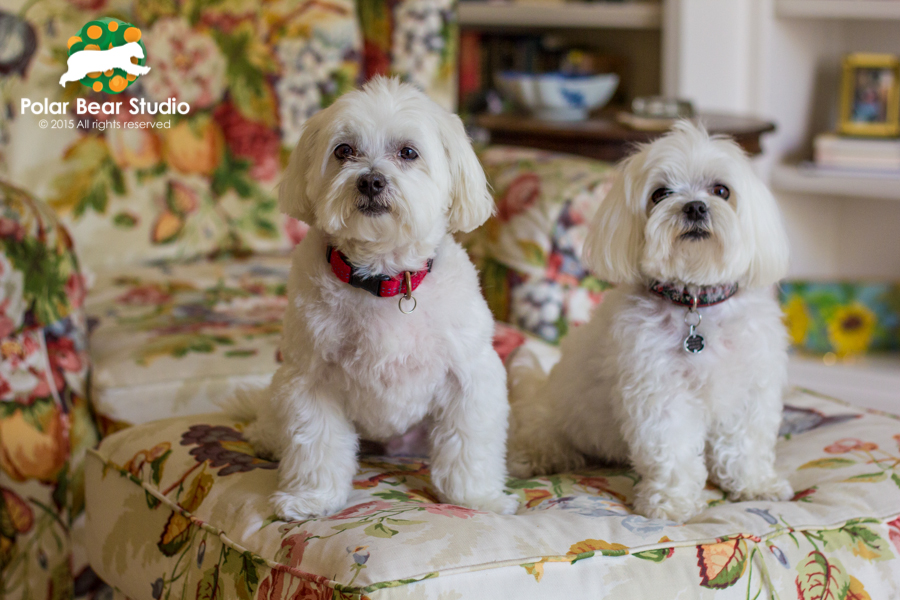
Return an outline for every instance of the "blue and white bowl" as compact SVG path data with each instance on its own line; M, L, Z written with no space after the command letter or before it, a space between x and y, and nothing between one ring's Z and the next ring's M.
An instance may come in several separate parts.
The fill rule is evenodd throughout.
M501 90L507 97L530 111L538 118L553 121L575 121L587 119L589 111L602 107L607 104L615 92L619 82L619 77L613 73L588 76L573 76L560 73L532 74L513 72L505 72L498 75Z

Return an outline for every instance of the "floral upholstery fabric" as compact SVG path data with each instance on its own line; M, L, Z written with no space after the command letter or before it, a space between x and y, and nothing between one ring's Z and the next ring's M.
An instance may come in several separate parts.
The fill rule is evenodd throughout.
M845 281L819 282L795 280L782 282L780 289L780 297L792 343L800 351L815 354L833 353L841 357L855 356L871 352L900 352L900 283Z
M278 212L274 192L286 155L298 141L303 121L359 82L361 62L361 44L354 3L350 0L247 2L135 2L116 0L71 3L58 0L37 0L19 15L2 15L10 24L30 30L36 41L20 70L3 72L10 90L13 120L5 125L3 163L12 180L49 202L69 224L82 260L92 268L165 259L187 259L202 255L290 249L292 223ZM74 82L63 88L56 82L65 70L67 40L89 20L114 13L140 29L151 71L118 95L102 95ZM19 98L45 98L51 101L70 101L68 115L57 117L78 125L74 128L39 128L37 115L19 113ZM130 115L131 101L165 102L169 99L190 104L189 115ZM76 115L75 99L120 103L120 115ZM125 128L138 120L142 128Z
M86 394L89 361L86 350L86 324L81 309L85 291L69 237L48 208L20 190L0 182L0 598L63 598L73 596L74 576L86 568L82 554L74 557L70 531L78 526L84 506L83 456L86 449L97 442Z
M458 40L458 28L454 0L357 0L358 10L364 43L364 67L366 79L379 75L398 75L427 92L430 97L448 110L454 111L456 106L456 88Z
M134 268L124 272L104 272L98 275L85 307L92 324L91 353L94 362L93 403L105 432L167 416L194 414L216 410L215 401L229 396L240 386L264 386L278 366L277 356L286 301L286 283L291 261L288 255L257 257L247 260L210 261L164 266Z
M276 464L254 456L238 425L219 414L157 421L108 436L87 461L89 544L92 563L103 578L133 599L215 597L258 598L565 598L595 595L635 598L892 598L900 592L900 420L864 411L799 390L788 396L778 453L778 468L798 492L791 501L729 503L713 485L706 490L708 509L687 525L643 518L630 512L635 473L623 468L597 468L550 477L507 481L521 503L517 516L500 516L439 503L429 479L427 460L363 455L347 508L331 517L283 523L273 516L267 498L276 486Z
M480 158L493 188L497 204L497 214L484 226L468 236L467 245L480 264L483 290L497 320L511 323L550 342L558 342L570 325L587 322L591 310L600 300L607 285L588 273L581 261L581 253L588 225L600 202L612 186L613 165L583 158L529 149L494 146L481 151Z

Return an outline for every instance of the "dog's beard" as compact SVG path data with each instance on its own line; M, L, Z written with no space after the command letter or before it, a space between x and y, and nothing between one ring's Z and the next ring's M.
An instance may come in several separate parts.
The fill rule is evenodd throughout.
M706 226L699 224L688 225L685 231L681 234L679 239L684 240L697 241L708 240L712 235Z
M375 217L386 214L391 212L392 200L391 195L387 193L383 193L371 198L364 195L359 195L355 205L357 210L363 215L369 217Z
M371 199L356 190L356 173L339 173L333 180L329 192L317 213L317 220L320 226L340 249L362 270L371 269L373 273L380 273L385 269L417 267L432 256L446 229L446 214L434 186L421 185L404 174L392 174L388 187L381 193Z
M645 245L640 269L649 279L698 285L716 285L740 280L749 268L751 250L745 247L744 238L737 215L729 207L718 205L714 202L709 205L709 217L704 221L690 222L684 216L679 205L673 202L671 206L660 206L652 212L645 227Z

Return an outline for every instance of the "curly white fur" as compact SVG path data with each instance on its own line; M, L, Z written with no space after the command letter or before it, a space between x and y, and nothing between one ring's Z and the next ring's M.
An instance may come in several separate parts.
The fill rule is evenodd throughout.
M357 465L358 436L380 441L405 432L428 416L432 418L432 480L444 501L507 514L516 511L516 499L504 493L506 432L508 412L504 367L491 345L493 321L479 290L475 267L449 233L470 230L484 222L495 208L483 172L459 118L443 110L412 86L381 77L342 97L307 121L279 191L283 211L312 225L307 236L294 252L282 346L284 361L266 392L247 394L233 411L242 416L259 415L245 432L257 450L280 458L279 489L271 498L277 515L294 520L333 513L346 504ZM418 308L409 315L398 310L398 297L380 298L338 280L325 260L328 243L342 251L352 263L375 275L417 271L433 256L433 268L414 292ZM357 178L376 171L384 175L388 185L378 197L388 211L374 216L361 209L367 201L357 188ZM333 152L343 143L352 146L354 158L340 161ZM399 154L407 146L419 153L415 160L403 160Z
M587 263L599 277L618 283L586 324L572 331L562 344L561 359L542 383L514 372L513 409L509 464L512 475L523 477L581 467L588 456L632 464L642 479L636 487L635 511L642 515L684 522L705 508L700 496L708 476L735 500L790 498L791 486L774 471L775 446L786 379L787 337L771 287L787 269L787 241L776 202L738 146L732 141L709 137L706 131L683 121L672 132L623 162L616 184L601 205L591 227L584 254ZM739 282L739 293L719 305L698 309L703 319L698 331L706 340L706 349L692 356L681 347L688 330L684 322L686 309L649 292L653 279L691 287ZM708 211L705 240L682 237L694 225L681 210L690 201L703 201ZM672 191L656 205L649 199L659 187ZM731 190L727 201L712 192L718 183Z

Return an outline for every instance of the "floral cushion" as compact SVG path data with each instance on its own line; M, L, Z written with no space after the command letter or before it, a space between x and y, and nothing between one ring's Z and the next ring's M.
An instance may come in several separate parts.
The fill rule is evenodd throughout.
M4 35L14 40L15 69L0 69L10 95L12 120L0 134L0 163L15 182L48 201L68 222L83 261L92 268L211 254L289 249L292 224L277 211L274 189L288 151L297 143L304 120L358 83L361 61L361 44L354 2L347 0L244 2L133 2L126 0L71 2L49 0L29 3L19 16L3 13ZM66 68L67 42L87 21L113 14L139 28L151 71L119 94L106 96L76 82L61 88L57 81ZM71 122L75 128L41 128L38 121L48 115L20 114L19 98L46 98L50 101L70 101L69 112L52 120ZM170 98L190 105L189 115L130 115L131 101L164 102ZM99 102L120 102L119 116L75 114L76 98ZM135 121L157 128L125 128ZM26 44L19 35L35 40L36 45Z
M481 151L480 158L494 190L497 206L497 215L466 238L467 246L480 263L483 288L496 319L511 323L550 342L558 342L570 326L587 321L591 310L600 300L607 285L588 273L581 261L581 253L588 225L599 204L611 187L614 171L612 165L585 158L520 148L494 146Z
M83 458L85 450L97 442L86 394L89 361L86 350L86 324L81 307L85 292L69 235L59 226L51 210L22 191L0 182L0 598L59 598L73 595L75 575L89 572L83 559L79 559L70 532L77 527L84 508Z
M101 272L85 305L92 323L91 350L94 367L92 400L106 432L128 425L164 417L216 411L215 401L227 396L239 387L265 385L276 369L290 261L288 254L241 260L208 261L161 267L147 267Z
M217 414L158 421L115 433L90 455L88 470L88 542L92 564L104 579L135 600L196 597L279 598L569 598L597 594L622 598L820 598L890 598L900 589L900 420L864 411L803 391L795 391L787 398L783 434L778 443L778 468L798 492L790 502L730 502L712 485L706 491L709 509L685 526L631 514L635 473L623 468L599 468L529 480L509 479L507 488L522 501L517 516L499 516L437 502L425 460L363 455L347 509L327 518L284 523L273 516L267 497L276 487L276 464L257 457L241 435L241 425Z

